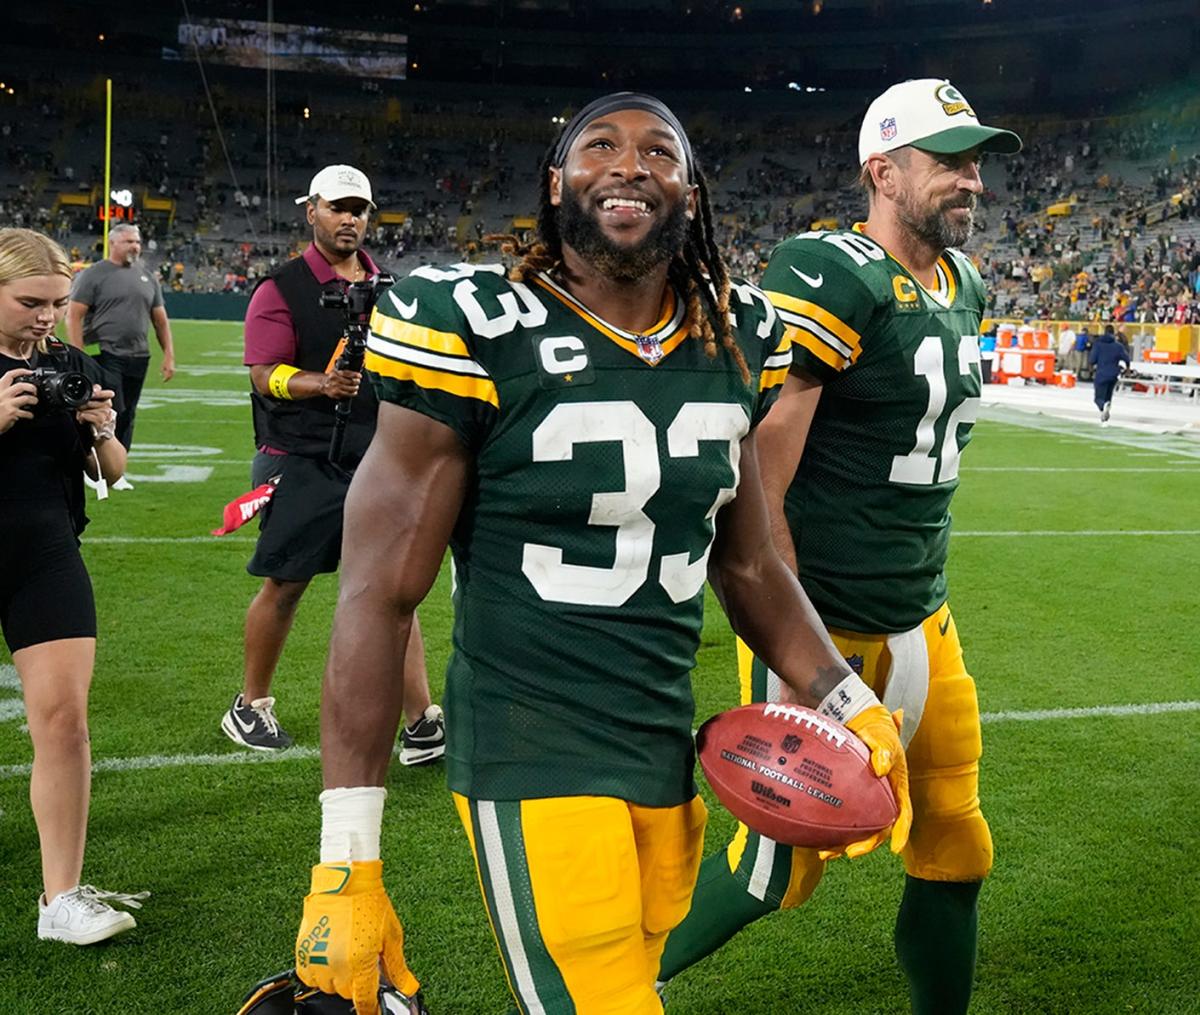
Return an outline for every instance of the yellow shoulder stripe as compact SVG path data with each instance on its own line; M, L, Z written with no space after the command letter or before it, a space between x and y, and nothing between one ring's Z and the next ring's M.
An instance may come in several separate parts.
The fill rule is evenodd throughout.
M775 291L768 291L766 294L773 305L781 309L810 318L827 329L843 341L853 350L857 352L861 339L859 333L829 311L813 302Z
M493 381L484 377L462 375L415 365L390 359L379 355L368 349L365 356L364 368L383 376L411 382L422 388L444 391L457 396L471 398L488 403L497 408L499 404L497 390Z
M840 371L847 366L849 360L837 352L824 341L797 327L788 327L788 334L793 344L806 350L822 362L834 369Z
M432 352L470 357L471 355L463 339L455 333L438 331L433 329L413 324L377 313L372 320L372 330L383 337L411 346Z
M787 366L779 369L764 371L760 375L760 383L759 388L760 392L782 385L787 377L789 371Z

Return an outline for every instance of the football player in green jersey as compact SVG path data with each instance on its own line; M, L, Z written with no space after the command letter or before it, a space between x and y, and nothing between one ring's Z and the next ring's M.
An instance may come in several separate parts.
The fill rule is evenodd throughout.
M379 846L385 778L401 700L392 663L450 545L456 619L446 694L448 781L474 853L483 897L512 993L521 1012L650 1014L662 1011L654 986L663 941L686 912L700 859L706 814L693 782L691 675L709 578L738 633L782 676L797 700L843 718L871 747L874 769L891 780L902 808L893 836L896 849L907 839L908 793L897 723L838 654L796 579L771 545L753 435L787 374L790 354L782 323L762 291L730 278L714 243L705 183L675 114L653 97L621 92L596 100L569 122L543 164L538 236L509 274L500 266L421 267L379 300L366 359L381 398L378 430L347 498L343 573L323 692L322 739L324 777L322 848L297 945L297 971L304 982L370 1002L379 959L403 991L416 989L403 958L400 928L382 886Z
M798 573L843 656L890 709L901 709L915 818L903 857L908 875L894 937L917 1015L956 1015L967 1010L974 973L978 891L992 864L992 841L978 801L979 707L946 600L945 559L960 455L976 416L981 384L978 332L985 299L981 279L969 259L955 249L970 237L983 152L1015 153L1021 141L1011 132L981 125L964 97L947 81L926 79L893 85L870 105L860 130L859 161L870 208L866 222L848 230L805 234L785 241L773 252L762 282L793 340L793 365L777 404L758 432L759 461L776 544ZM742 827L726 851L704 862L690 914L667 942L660 977L668 979L710 952L751 921L777 909L798 906L814 891L829 856L780 846ZM766 663L743 650L743 697L764 701L788 693ZM846 849L857 857L872 844Z

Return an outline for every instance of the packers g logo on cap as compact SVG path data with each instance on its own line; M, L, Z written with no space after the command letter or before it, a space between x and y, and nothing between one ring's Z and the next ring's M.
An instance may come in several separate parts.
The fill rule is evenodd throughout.
M943 82L935 91L935 97L942 106L945 114L951 116L964 112L975 118L975 113L969 104L958 90L948 82Z

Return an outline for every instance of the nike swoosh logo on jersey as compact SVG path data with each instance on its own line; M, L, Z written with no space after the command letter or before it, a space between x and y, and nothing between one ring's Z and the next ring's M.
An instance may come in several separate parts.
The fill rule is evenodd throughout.
M416 314L418 306L418 299L413 299L410 303L406 303L393 293L389 293L390 298L402 317L406 320L411 320Z
M793 273L812 288L820 288L823 284L823 273L813 276L809 276L793 266L790 267Z
M948 613L944 621L944 622L938 625L940 634L944 637L949 627L951 617Z

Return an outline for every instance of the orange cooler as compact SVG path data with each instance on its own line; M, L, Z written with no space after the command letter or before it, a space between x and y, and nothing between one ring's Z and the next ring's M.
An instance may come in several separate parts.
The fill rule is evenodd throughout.
M1021 376L1030 379L1048 381L1054 375L1055 355L1049 351L1033 349L1025 350L1022 359Z

